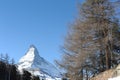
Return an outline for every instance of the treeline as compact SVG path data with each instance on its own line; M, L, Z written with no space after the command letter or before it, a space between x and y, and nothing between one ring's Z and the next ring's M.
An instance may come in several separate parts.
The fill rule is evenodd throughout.
M98 74L106 70L116 67L120 62L120 25L119 18L117 14L119 10L116 9L116 4L114 3L116 3L120 4L117 1L111 2L111 0L85 0L84 3L79 6L79 15L75 21L70 25L68 33L65 39L65 42L61 49L63 53L63 57L61 61L56 61L57 64L66 71L66 72L65 76L69 78L71 80L88 80L92 77L96 76Z
M40 80L38 76L34 76L30 74L32 73L27 72L29 71L23 70L22 74L18 71L17 67L18 66L14 64L14 60L12 59L10 60L9 56L6 54L4 57L1 53L0 58L0 80Z

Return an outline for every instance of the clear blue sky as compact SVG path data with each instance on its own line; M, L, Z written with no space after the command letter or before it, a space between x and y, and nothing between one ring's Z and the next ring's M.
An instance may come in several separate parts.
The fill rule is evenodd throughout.
M63 44L64 40L64 36L66 35L67 29L69 22L73 21L76 15L77 15L77 11L76 0L1 0L0 3L0 53L4 53L2 54L8 53L8 55L12 58L14 58L16 62L26 53L30 45L33 44L36 46L39 52L40 56L44 57L44 58L53 63L54 61L54 59L58 59L60 56L60 46ZM82 1L84 0L80 0Z

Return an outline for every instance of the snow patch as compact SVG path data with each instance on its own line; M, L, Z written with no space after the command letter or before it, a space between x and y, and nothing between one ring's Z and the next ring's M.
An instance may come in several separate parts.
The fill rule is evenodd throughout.
M117 77L111 78L107 79L109 80L120 80L120 76Z

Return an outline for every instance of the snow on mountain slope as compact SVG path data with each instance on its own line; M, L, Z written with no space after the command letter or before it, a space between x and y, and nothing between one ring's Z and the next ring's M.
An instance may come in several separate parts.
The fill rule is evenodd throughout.
M61 73L55 68L57 67L55 67L50 63L40 56L38 51L36 47L33 45L31 45L29 49L25 55L20 59L18 64L18 68L21 72L22 69L25 69L32 73L32 74L42 76L40 77L45 77L50 79L51 78L51 80L52 80L52 78L56 78L61 77Z
M111 78L107 79L109 80L120 80L120 76L117 77Z

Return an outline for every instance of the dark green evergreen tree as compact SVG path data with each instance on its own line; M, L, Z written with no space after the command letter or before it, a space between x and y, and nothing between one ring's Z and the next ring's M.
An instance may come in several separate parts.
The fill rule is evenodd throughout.
M40 76L34 76L33 75L32 80L40 80L39 77Z
M23 72L22 79L25 80L31 80L31 73L27 72L29 71L23 70Z
M6 72L6 64L4 62L0 61L0 80L6 80L6 75L7 77Z
M18 73L17 69L15 65L10 65L9 70L10 80L17 80L18 74Z

